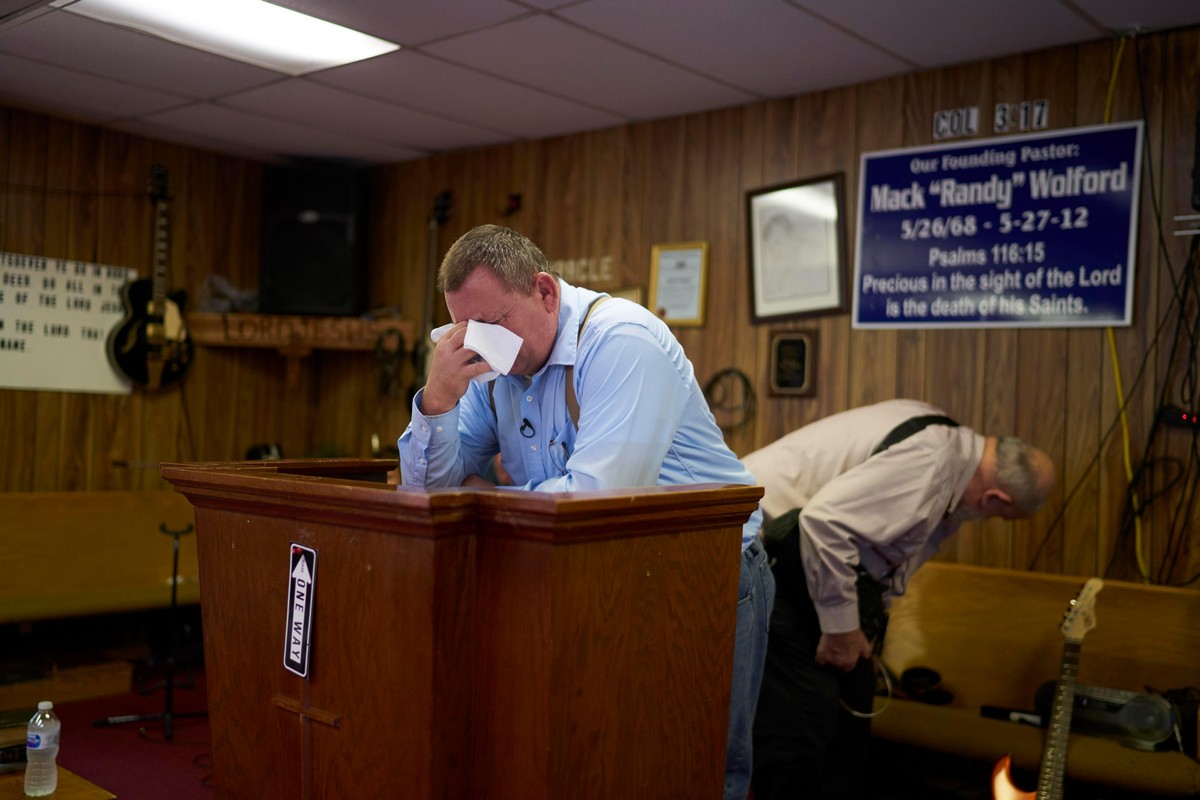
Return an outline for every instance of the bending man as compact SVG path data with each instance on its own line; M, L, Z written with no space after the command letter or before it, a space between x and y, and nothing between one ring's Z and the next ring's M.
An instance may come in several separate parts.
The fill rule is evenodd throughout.
M777 584L763 684L754 725L754 792L756 800L858 798L862 791L871 707L875 684L872 654L881 648L888 603L903 592L911 576L965 521L998 516L1009 520L1029 516L1043 505L1055 482L1054 466L1045 453L1020 439L985 437L957 424L938 409L914 400L892 400L830 416L804 427L743 459L765 489L763 534Z

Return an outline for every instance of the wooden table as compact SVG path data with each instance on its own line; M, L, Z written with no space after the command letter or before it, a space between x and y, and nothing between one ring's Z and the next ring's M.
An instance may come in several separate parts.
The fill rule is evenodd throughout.
M60 766L58 770L58 782L56 791L50 796L51 800L115 800L116 795L97 786ZM24 789L24 771L16 772L0 773L0 800L25 800Z

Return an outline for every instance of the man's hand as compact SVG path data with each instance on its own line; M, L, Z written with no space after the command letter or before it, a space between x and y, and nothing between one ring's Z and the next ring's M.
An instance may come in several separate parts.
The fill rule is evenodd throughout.
M493 488L497 485L479 475L469 475L464 480L462 485L465 487L488 488Z
M490 370L489 366L476 352L463 348L468 322L461 321L443 335L436 343L430 365L429 374L420 403L420 411L427 416L435 416L446 413L454 407L466 392L472 378Z
M872 648L861 629L857 629L844 633L823 633L819 641L816 653L817 664L826 664L847 672L853 670L860 659L871 658Z

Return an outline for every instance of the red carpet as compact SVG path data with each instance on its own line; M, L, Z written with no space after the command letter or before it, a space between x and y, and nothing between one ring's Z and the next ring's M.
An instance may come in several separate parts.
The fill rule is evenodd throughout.
M146 695L134 693L55 705L63 726L58 764L113 793L121 800L212 800L210 741L208 716L174 717L172 725L172 739L166 742L163 720L139 721L101 727L94 726L94 721L116 716L161 714L164 710L164 691L160 688ZM195 688L176 687L173 700L173 714L206 711L203 672L194 677ZM181 679L191 682L186 675Z

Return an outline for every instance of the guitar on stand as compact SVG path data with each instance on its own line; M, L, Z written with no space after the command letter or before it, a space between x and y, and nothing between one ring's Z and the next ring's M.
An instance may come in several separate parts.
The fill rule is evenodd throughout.
M437 273L438 269L438 236L441 226L448 220L452 202L452 193L448 190L437 195L428 222L427 273L426 294L421 328L417 332L412 353L414 372L414 377L409 392L409 401L410 405L417 392L424 386L429 370L429 363L432 357L432 350L428 337L433 325Z
M1082 639L1095 625L1094 609L1095 595L1103 588L1103 580L1092 577L1082 588L1067 610L1060 628L1065 638L1062 661L1039 770L1037 788L1035 792L1024 792L1013 785L1011 771L1011 756L1005 756L994 767L992 779L993 797L997 800L1062 800L1067 747L1077 678Z
M169 250L167 171L164 167L157 165L152 168L149 183L149 193L154 206L154 261L152 278L133 280L126 284L122 291L125 316L110 332L107 342L107 351L111 365L122 375L132 382L147 389L156 390L180 381L190 366L194 353L194 343L185 327L182 310L186 295L184 291L169 291L167 285Z

